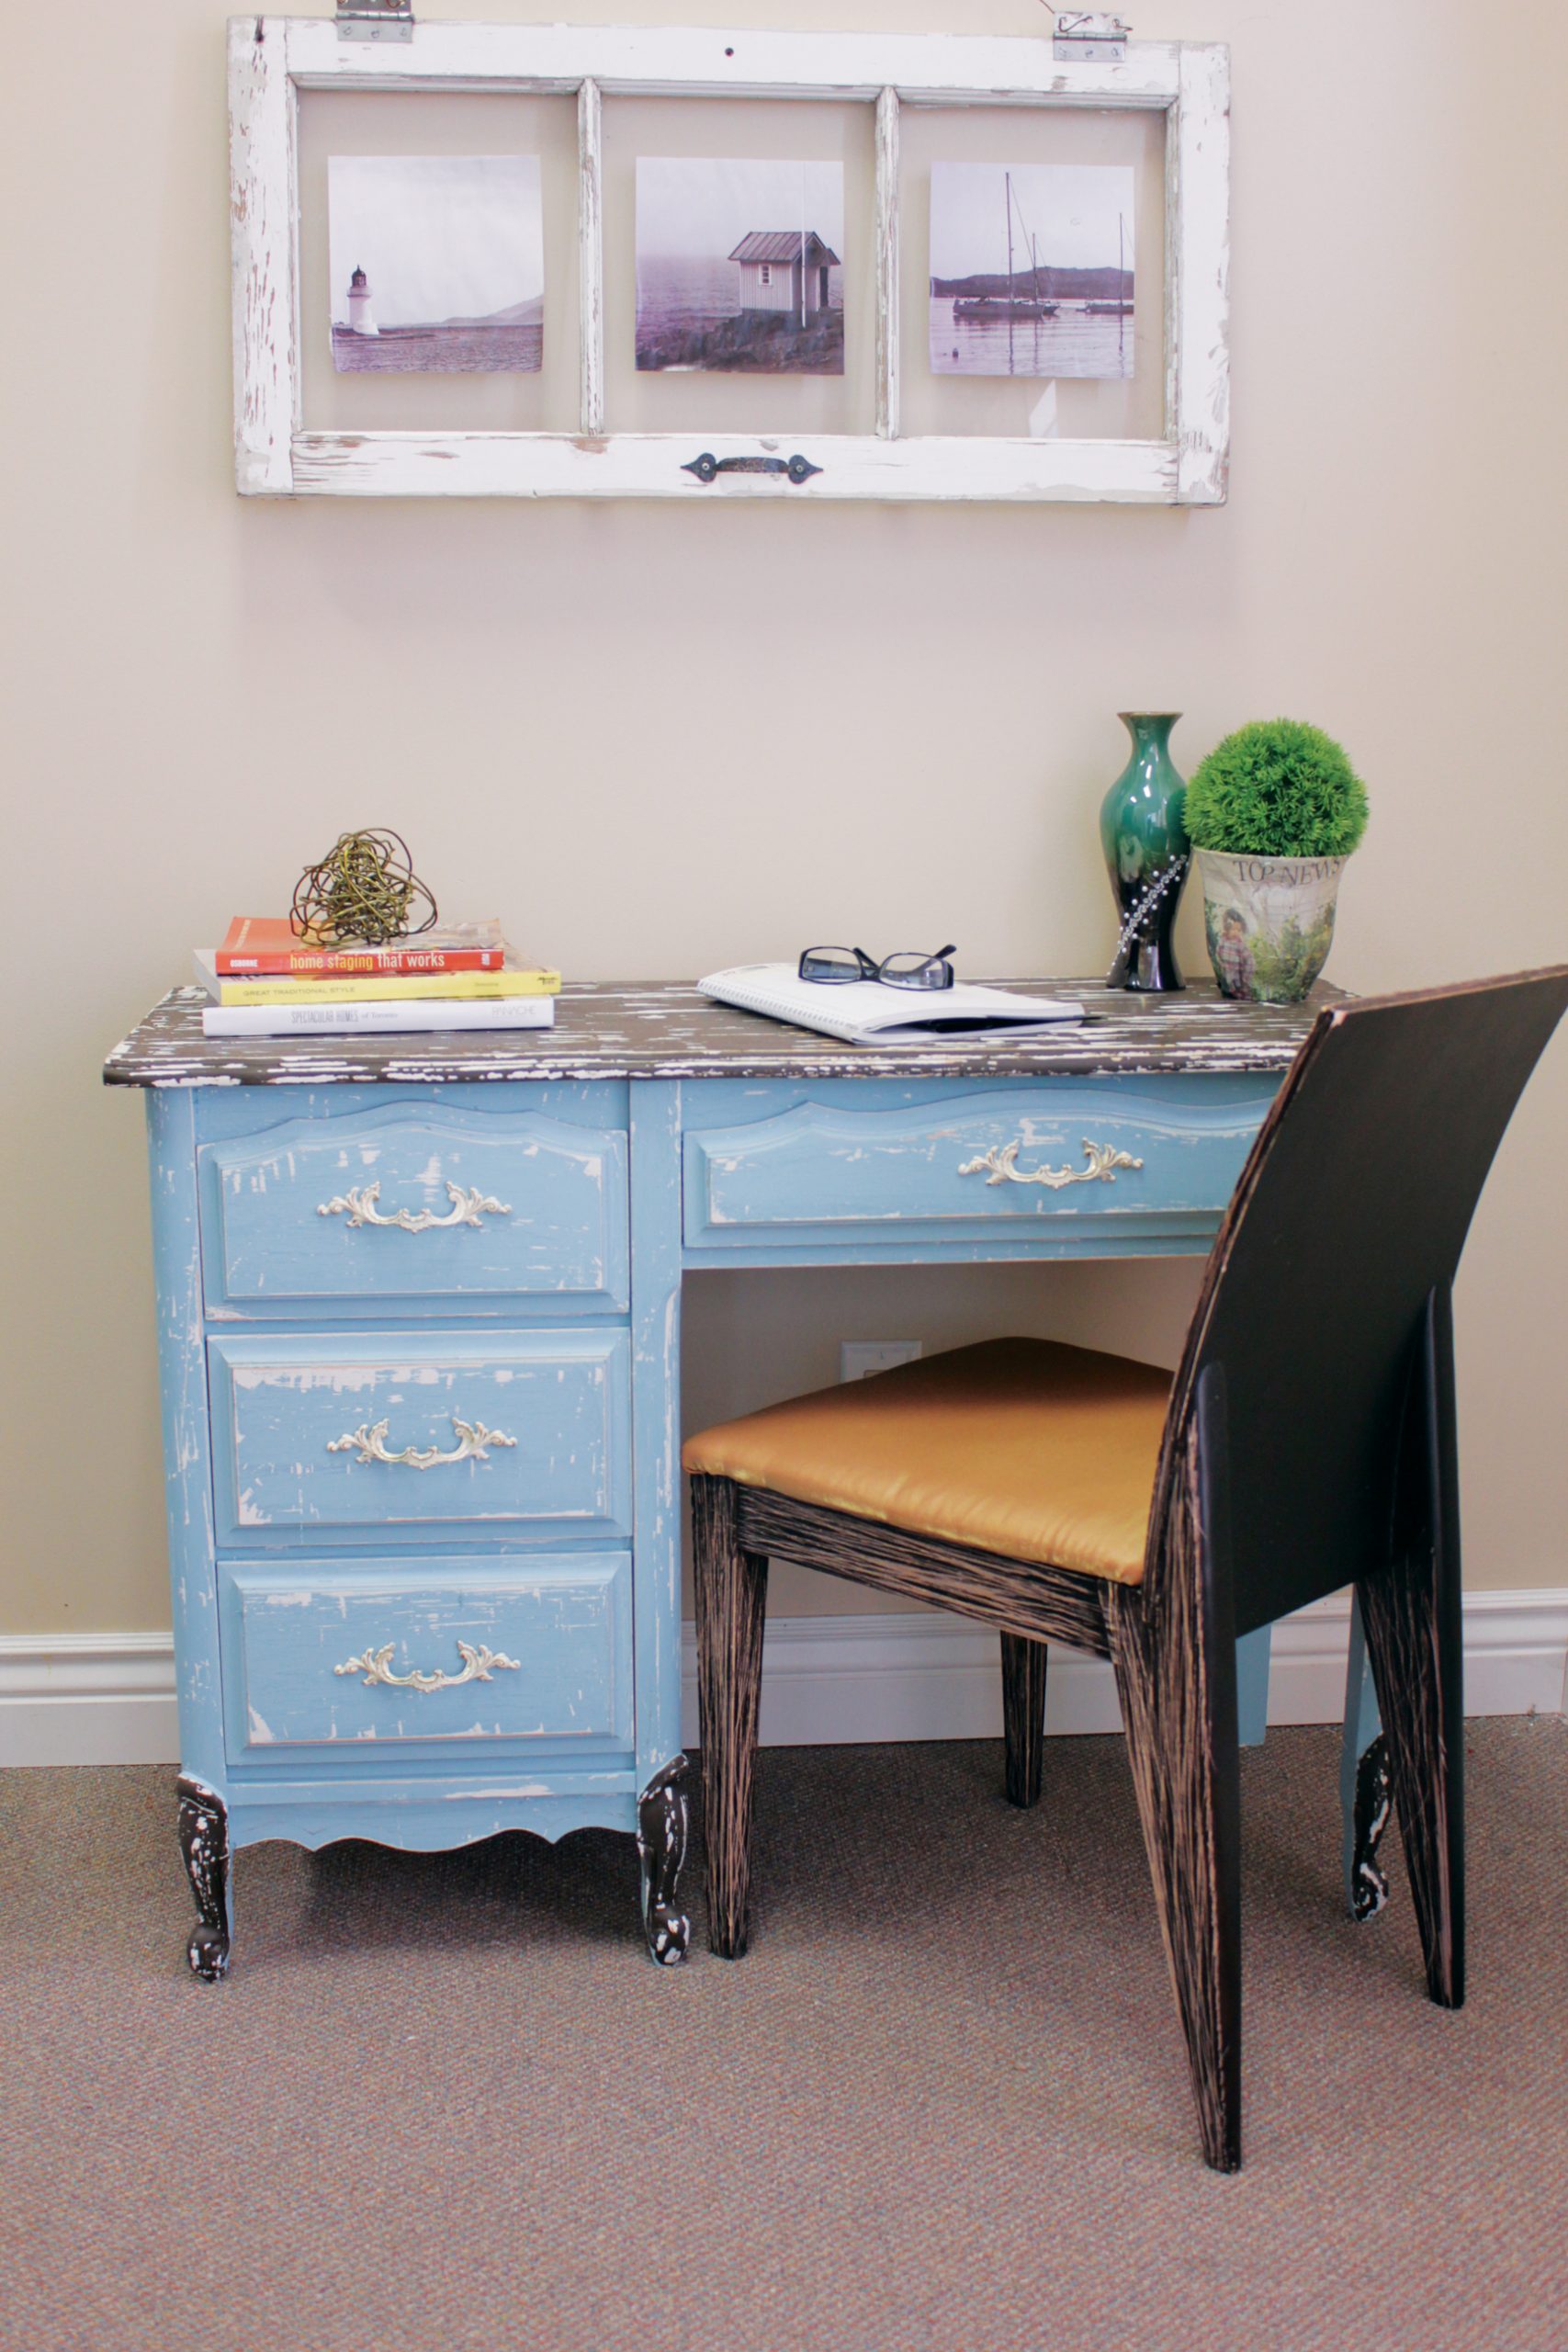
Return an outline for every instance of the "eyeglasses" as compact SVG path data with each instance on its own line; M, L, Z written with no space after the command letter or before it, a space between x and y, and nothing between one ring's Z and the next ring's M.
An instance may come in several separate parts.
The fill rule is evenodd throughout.
M898 952L877 963L861 948L824 945L811 948L802 953L798 966L799 979L833 985L866 980L914 990L940 990L953 988L956 978L950 958L955 951L952 943L928 956L911 951Z

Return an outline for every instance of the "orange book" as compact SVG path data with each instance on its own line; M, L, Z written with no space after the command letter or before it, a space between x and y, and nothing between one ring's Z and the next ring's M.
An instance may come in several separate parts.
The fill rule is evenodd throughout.
M318 944L298 936L285 917L235 917L216 954L216 971L220 977L325 978L502 970L507 953L498 918L451 926L378 946Z

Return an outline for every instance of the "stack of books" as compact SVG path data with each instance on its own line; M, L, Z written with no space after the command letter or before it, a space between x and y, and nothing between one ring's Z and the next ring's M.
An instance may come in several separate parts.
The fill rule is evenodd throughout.
M195 951L195 976L210 1000L202 1012L204 1034L212 1036L277 1035L359 1032L509 1031L551 1027L560 974L525 962L504 944L497 920L449 926L378 946L316 944L295 934L287 917L239 917L232 922L220 947Z

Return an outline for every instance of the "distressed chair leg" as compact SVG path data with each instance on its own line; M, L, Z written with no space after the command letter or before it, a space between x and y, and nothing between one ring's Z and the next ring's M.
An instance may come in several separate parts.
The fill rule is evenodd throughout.
M1048 1648L1045 1641L1005 1633L1000 1635L1002 1679L1007 1802L1023 1810L1037 1804L1042 1789Z
M1450 1306L1446 1286L1429 1300L1406 1417L1393 1561L1384 1572L1356 1588L1384 1729L1391 1789L1399 1815L1430 1999L1446 2008L1461 2007L1465 1991L1464 1864L1462 1807L1463 1719L1461 1573Z
M738 1537L736 1486L727 1479L699 1476L692 1480L694 1571L710 1946L720 1956L738 1958L747 1950L750 1844L767 1576L767 1559L743 1551Z
M1383 1719L1387 1780L1397 1809L1422 1946L1428 1996L1438 2005L1458 2008L1464 1999L1461 1792L1462 1702L1444 1673L1431 1564L1405 1558L1378 1579L1357 1587Z
M1240 2165L1239 1757L1233 1732L1229 1744L1216 1743L1207 1724L1195 1673L1189 1681L1182 1659L1149 1652L1136 1638L1119 1638L1113 1660L1144 1837L1199 2115L1205 2159L1217 2171L1234 2171Z
M1234 1617L1231 1605L1223 1376L1210 1367L1200 1385L1197 1430L1178 1464L1156 1600L1139 1588L1108 1588L1106 1619L1139 1812L1198 2112L1205 2161L1221 2173L1238 2170L1241 2160L1241 2012L1239 1771Z

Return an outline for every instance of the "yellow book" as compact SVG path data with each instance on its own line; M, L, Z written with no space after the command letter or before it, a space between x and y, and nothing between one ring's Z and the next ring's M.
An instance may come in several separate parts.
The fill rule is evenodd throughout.
M559 971L509 966L498 971L466 971L321 978L216 978L205 981L223 1006L276 1006L389 1001L483 1001L558 995L561 988Z

